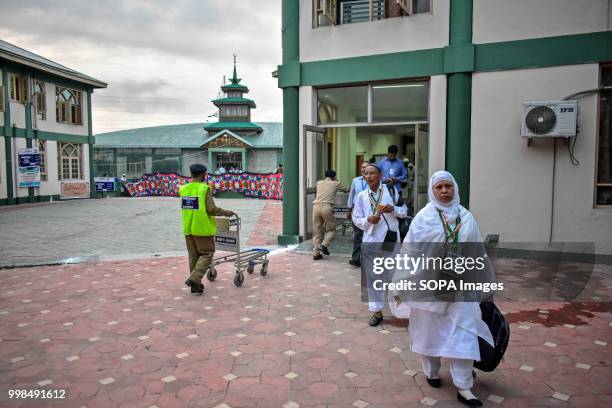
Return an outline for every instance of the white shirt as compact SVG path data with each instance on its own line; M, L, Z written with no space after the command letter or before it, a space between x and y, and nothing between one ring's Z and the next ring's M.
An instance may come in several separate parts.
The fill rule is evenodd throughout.
M399 224L398 219L407 217L407 209L405 205L399 206L395 206L398 196L397 194L393 200L385 184L378 188L383 190L380 204L389 204L394 205L394 212L382 214L380 221L376 224L370 224L367 220L369 216L374 215L370 203L370 193L377 197L378 191L374 194L369 187L358 194L354 201L352 219L356 226L364 231L362 242L383 242L388 228L392 231L398 231ZM400 242L400 234L398 233L398 242ZM373 229L369 229L373 225Z

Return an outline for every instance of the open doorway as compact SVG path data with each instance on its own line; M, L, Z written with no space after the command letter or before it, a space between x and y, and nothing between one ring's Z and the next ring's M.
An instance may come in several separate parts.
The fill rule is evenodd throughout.
M406 182L402 184L402 195L407 203L415 213L427 204L427 195L429 144L429 127L427 123L371 126L339 127L327 128L326 140L333 147L328 152L325 162L330 164L336 170L339 180L346 185L350 185L352 179L360 175L359 171L362 160L371 161L378 163L386 157L388 146L397 145L399 149L397 159L403 162L408 174Z
M323 127L305 126L303 136L303 165L302 169L304 176L303 194L305 238L309 239L311 232L312 202L315 196L314 186L317 180L323 179L325 169L332 168L337 172L337 178L346 186L350 186L352 179L359 176L361 163L365 160L378 163L386 157L388 146L397 145L399 149L397 159L403 162L408 174L406 182L402 184L402 196L412 213L416 213L427 204L427 193L429 158L429 127L427 123L414 123L412 124L335 127ZM342 198L339 197L337 206L341 205Z

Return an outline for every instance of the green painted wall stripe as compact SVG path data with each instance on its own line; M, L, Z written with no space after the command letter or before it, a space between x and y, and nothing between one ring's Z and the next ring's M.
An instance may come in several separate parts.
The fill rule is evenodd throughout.
M87 100L88 120L88 140L89 144L88 149L88 163L90 179L90 196L91 198L95 197L94 170L94 148L92 140L93 138L92 113L91 90L88 88L86 102Z
M448 73L447 80L447 94L446 149L445 160L446 168L455 178L458 184L461 202L464 207L469 208L470 173L471 119L472 73L467 72ZM449 49L456 49L460 52L455 56L460 62L463 54L473 62L475 53L472 41L472 18L473 0L454 0L450 5ZM467 52L461 53L464 48Z
M482 71L503 70L536 67L543 67L602 62L612 61L612 31L582 34L514 41L482 44L476 44L475 71Z
M299 126L299 79L293 78L295 83L291 83L292 86L283 89L283 152L284 174L283 217L283 235L278 237L279 244L284 245L291 243L296 243L300 241L299 232L299 204L300 200L299 165L300 161L299 150L300 131ZM283 50L282 61L284 65L294 67L293 72L299 65L299 12L300 0L282 0L282 46Z
M4 121L3 132L4 136L11 136L10 129L10 103L9 94L8 77L8 73L5 66L3 65L1 66L2 72L2 81L3 89L4 97L3 95L4 115Z
M5 174L7 194L7 203L14 203L13 177L13 171L12 148L11 144L12 140L12 132L10 124L10 103L8 85L8 73L4 63L2 66L2 80L4 96L4 122L3 131L5 138L5 159L6 163Z
M301 71L302 85L308 85L315 86L356 82L365 82L369 81L437 75L444 73L444 48L375 55L331 60L301 63Z
M306 62L301 63L299 76L295 67L286 63L279 67L279 87L296 86L299 77L299 85L310 86L319 86L438 75L456 72L470 72L472 64L474 72L568 65L573 64L596 63L612 61L612 31L551 37L514 41L478 44L464 43L452 41L450 47L337 59ZM459 30L460 38L464 37L463 31ZM463 13L454 14L465 17Z
M450 2L449 39L449 43L451 46L455 44L466 44L472 42L472 27L473 5L473 0L455 0Z
M455 178L459 186L461 204L468 209L469 205L470 170L471 128L471 93L472 79L470 73L456 73L448 75L447 84L447 114L446 137L446 168Z

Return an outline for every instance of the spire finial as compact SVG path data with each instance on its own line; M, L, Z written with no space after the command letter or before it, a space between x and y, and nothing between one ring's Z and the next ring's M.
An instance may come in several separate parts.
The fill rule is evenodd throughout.
M237 77L236 64L237 55L235 52L233 55L234 61L233 76L231 80L230 80L232 84L237 84L239 83L241 79Z

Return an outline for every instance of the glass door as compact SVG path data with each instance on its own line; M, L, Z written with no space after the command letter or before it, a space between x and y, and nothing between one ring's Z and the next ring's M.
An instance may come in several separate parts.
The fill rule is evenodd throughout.
M326 164L328 151L327 146L327 129L313 126L304 125L303 132L303 141L302 145L303 149L302 172L303 178L303 196L302 200L304 212L303 224L304 226L304 240L312 238L312 212L313 202L316 194L315 190L316 182L324 178Z
M414 182L414 206L415 214L427 204L428 200L429 166L428 160L429 154L429 128L428 124L416 125L415 150L415 165L414 169L415 173Z

